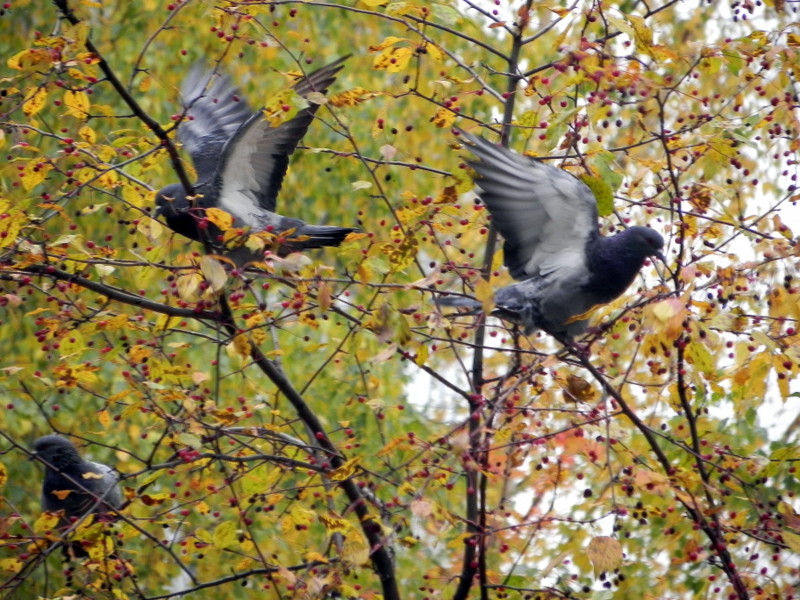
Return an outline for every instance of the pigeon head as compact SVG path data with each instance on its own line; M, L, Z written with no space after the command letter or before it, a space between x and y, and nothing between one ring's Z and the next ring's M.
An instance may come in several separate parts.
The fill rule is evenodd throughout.
M57 435L47 435L36 440L34 444L33 451L36 457L47 465L45 466L61 470L72 465L80 464L81 458L73 444L65 438Z
M625 236L626 242L626 246L631 253L638 254L643 258L655 256L665 263L667 258L663 255L664 239L660 234L651 228L639 226L632 226L620 234Z
M198 226L198 220L202 217L200 208L195 209L189 201L184 188L182 184L171 184L159 190L156 196L156 206L155 217L163 216L168 227L179 234L194 240L201 240Z

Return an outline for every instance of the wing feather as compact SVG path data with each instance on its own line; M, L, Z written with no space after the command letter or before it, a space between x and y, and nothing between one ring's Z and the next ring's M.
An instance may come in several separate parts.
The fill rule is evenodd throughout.
M216 70L207 70L200 63L196 63L182 84L181 94L186 112L185 119L178 128L178 138L190 154L201 182L209 180L215 171L221 156L225 144L246 121L252 116L253 112L239 90L227 75Z
M291 119L273 128L259 111L250 117L225 144L215 178L215 186L219 191L219 206L254 227L264 218L263 211L275 211L277 196L283 181L291 155L311 124L319 105L311 104ZM324 93L333 82L347 57L344 57L299 80L294 86L299 95L307 95L313 91Z
M505 263L513 277L519 280L534 276L542 276L557 272L586 273L586 245L598 237L596 201L590 189L578 179L565 171L493 144L482 138L463 132L462 136L471 143L468 147L478 158L467 162L477 173L476 183L481 190L480 195L491 214L493 222L504 239Z

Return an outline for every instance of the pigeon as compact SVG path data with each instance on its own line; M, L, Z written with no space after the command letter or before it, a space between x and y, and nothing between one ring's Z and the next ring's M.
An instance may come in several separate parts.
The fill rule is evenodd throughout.
M81 458L73 444L66 438L56 435L47 435L36 440L34 444L34 454L45 466L45 475L42 488L42 506L45 511L54 512L63 511L62 525L69 524L89 513L103 513L121 507L123 500L118 483L119 476L112 468L104 464L85 460Z
M482 200L488 208L495 226L504 239L504 262L513 278L520 282L495 290L493 315L523 326L527 335L541 329L560 339L570 339L587 331L588 319L582 316L595 306L607 303L621 295L633 281L647 259L654 256L666 262L662 250L665 242L660 234L648 227L632 226L612 237L604 237L599 232L596 200L589 187L569 173L462 131L461 135L470 143L469 148L477 158L466 162L477 173L476 182ZM468 307L476 314L483 305L473 298L448 297L439 301L446 306Z
M313 120L319 104L313 102L292 118L273 128L261 111L252 111L228 76L195 67L184 81L181 92L186 108L185 121L178 127L178 138L190 153L199 178L194 185L195 198L188 197L182 184L170 184L157 192L155 216L163 215L168 227L179 234L196 241L207 241L213 249L223 251L220 230L205 219L205 209L213 207L224 210L233 217L232 227L249 229L252 233L267 231L278 235L277 254L281 256L305 249L339 245L356 228L310 225L298 219L282 216L275 212L276 200L292 154ZM312 93L323 94L335 80L347 55L300 79L294 86L296 93L304 98ZM240 266L249 262L263 260L263 253L241 246L225 253Z

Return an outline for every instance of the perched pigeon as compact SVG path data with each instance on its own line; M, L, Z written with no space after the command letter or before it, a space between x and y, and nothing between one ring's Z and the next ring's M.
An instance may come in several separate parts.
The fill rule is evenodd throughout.
M665 242L660 234L646 227L631 227L612 237L602 237L598 230L596 200L590 189L581 181L565 171L491 143L483 138L460 132L478 159L467 162L478 174L476 180L482 199L492 216L492 221L504 239L504 261L512 276L521 282L498 289L494 296L494 315L523 325L528 334L540 329L559 337L572 337L586 331L587 319L575 319L596 305L607 303L621 295L632 282L648 257L655 256L665 260L661 251ZM440 300L443 305L480 309L481 303L474 299L450 297Z
M121 507L123 498L118 484L118 474L106 465L82 459L71 442L65 438L57 435L47 435L36 440L34 444L34 454L46 467L42 490L42 503L44 510L54 512L63 510L63 522L68 523L90 512L103 512Z
M188 150L198 174L198 180L194 185L195 197L192 201L181 184L170 184L158 192L156 216L164 215L167 224L173 231L194 240L206 240L215 248L219 248L219 231L213 224L203 221L206 208L216 207L230 213L235 227L249 228L251 232L269 231L278 234L287 232L276 252L282 256L295 251L326 246L338 246L354 228L309 225L298 219L285 217L275 213L276 201L291 155L311 124L319 104L314 102L287 121L273 128L260 110L253 112L227 76L204 71L196 66L184 81L181 92L186 106L186 120L178 127L178 138ZM313 92L321 94L332 84L347 57L343 57L299 80L294 87L297 94L305 98ZM261 255L241 246L228 254L239 264L262 259Z

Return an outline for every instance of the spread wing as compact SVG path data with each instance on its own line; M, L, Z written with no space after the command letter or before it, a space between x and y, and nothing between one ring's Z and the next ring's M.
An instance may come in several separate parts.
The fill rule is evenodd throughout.
M318 104L311 104L291 119L273 128L259 111L251 117L238 129L225 146L214 184L219 191L219 206L251 226L257 225L256 216L275 209L277 197L289 163L289 158L313 121ZM304 97L313 92L324 93L333 82L347 57L338 60L299 80L295 86L297 93Z
M253 114L246 101L227 75L213 70L205 70L199 62L192 69L182 84L181 94L186 111L185 119L178 128L178 138L190 154L199 178L200 184L211 179L219 164L225 144Z
M505 263L513 277L519 280L536 275L543 276L557 272L561 275L574 277L587 273L587 248L598 238L596 198L584 183L565 171L493 144L481 137L462 132L462 136L471 144L467 146L478 158L467 162L477 173L476 183L481 190L480 196L491 214L493 222L504 239Z

